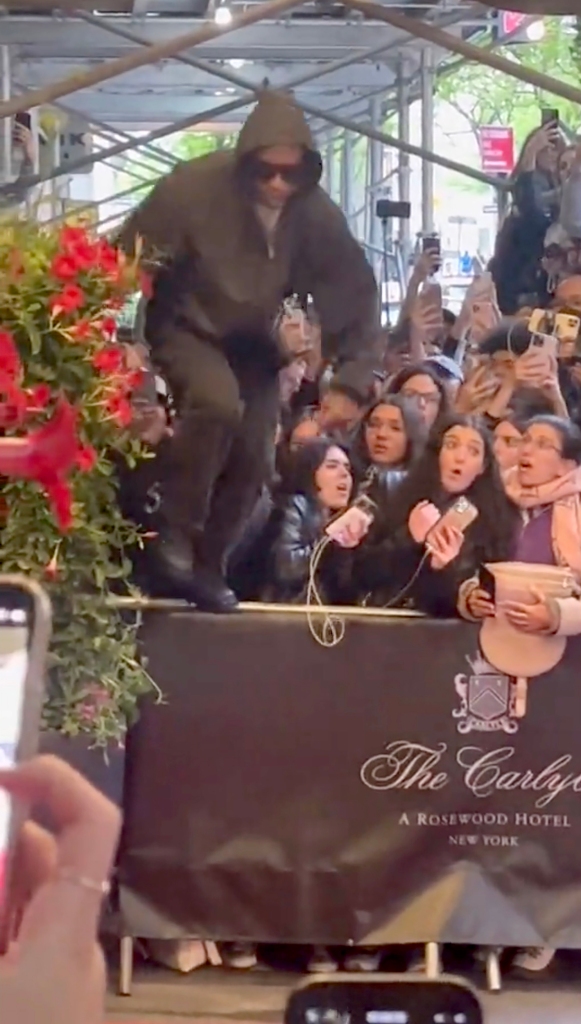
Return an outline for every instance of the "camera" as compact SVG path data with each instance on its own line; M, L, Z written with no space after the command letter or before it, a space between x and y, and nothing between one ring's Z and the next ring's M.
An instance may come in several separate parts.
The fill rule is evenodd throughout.
M379 199L376 204L376 215L380 220L397 219L407 220L411 218L411 203L404 201L396 201L388 199Z

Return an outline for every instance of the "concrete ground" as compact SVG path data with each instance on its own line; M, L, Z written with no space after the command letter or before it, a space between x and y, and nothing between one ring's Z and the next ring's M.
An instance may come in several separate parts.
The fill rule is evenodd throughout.
M281 1024L287 995L299 976L273 972L237 972L213 968L199 970L183 977L161 969L143 967L136 972L132 995L128 997L110 996L108 1002L107 1024L183 1024L194 1021L198 1024L225 1024L228 1020L240 1024ZM482 993L485 1024L581 1024L581 966L578 979L576 967L569 963L557 976L556 981L512 987L509 982L500 994Z

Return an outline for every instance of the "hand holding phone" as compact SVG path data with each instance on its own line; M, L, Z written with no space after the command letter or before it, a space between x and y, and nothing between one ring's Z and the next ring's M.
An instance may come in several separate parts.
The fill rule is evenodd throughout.
M430 564L432 569L438 571L443 569L458 557L463 545L463 533L455 527L447 525L443 520L430 533L426 542L426 548L430 553Z
M50 634L50 604L46 595L38 585L22 577L0 576L0 766L10 767L36 753L44 685L45 662ZM5 948L7 940L6 894L11 873L13 852L21 814L4 792L0 789L0 952Z
M444 525L455 528L462 533L475 521L478 516L478 510L465 496L460 496L448 510L443 515L440 525Z
M367 534L374 519L376 511L376 504L366 495L362 493L348 509L329 523L325 531L328 537L341 547L346 548L353 548L358 546Z

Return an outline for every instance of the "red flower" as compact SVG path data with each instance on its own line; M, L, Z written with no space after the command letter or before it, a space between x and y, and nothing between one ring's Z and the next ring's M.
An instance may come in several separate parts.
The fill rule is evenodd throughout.
M60 529L66 532L72 524L72 495L64 475L75 465L78 456L79 446L76 431L76 411L66 400L61 399L50 421L23 437L0 437L0 475L31 480L39 484L47 493Z
M114 338L116 334L117 330L117 323L113 317L106 317L101 321L100 327L104 335L110 338Z
M81 228L65 227L61 233L59 241L61 249L64 254L62 258L71 262L74 266L76 272L83 271L88 271L98 266L99 247L90 240L85 230Z
M130 403L122 393L120 393L110 397L105 404L106 411L117 424L119 426L123 428L129 426L133 417L133 411Z
M61 249L65 251L71 251L80 246L88 243L88 237L85 229L81 227L69 226L65 226L60 233L59 242Z
M123 366L123 353L120 348L112 347L107 347L94 354L92 361L93 367L97 370L105 374L114 374L120 372Z
M42 383L35 386L27 391L27 404L29 410L45 408L49 403L51 396L51 389L47 384Z
M62 532L68 531L72 525L72 496L70 488L67 482L61 478L56 477L55 480L44 482L44 488L51 504L58 526Z
M80 287L74 284L67 284L59 294L52 296L49 300L49 305L53 314L58 315L62 312L71 313L82 307L86 302L84 293Z
M118 251L114 248L105 240L100 240L97 246L96 261L99 268L106 275L110 277L117 277L120 270L119 255Z
M145 368L138 368L128 373L125 382L128 390L133 391L138 388L143 384L146 374Z
M88 340L91 336L93 332L93 326L89 320L82 318L68 330L73 338L80 341Z
M23 422L28 411L28 399L26 393L19 388L9 376L4 374L0 373L0 428L7 428L16 426Z
M77 456L77 465L81 472L90 472L96 464L98 458L97 453L92 446L87 445L80 447Z
M68 281L76 279L79 269L77 262L73 255L63 254L56 255L51 263L50 272L54 278L64 281Z
M6 331L0 330L0 374L7 376L9 379L14 380L19 374L21 367L19 355L12 335Z

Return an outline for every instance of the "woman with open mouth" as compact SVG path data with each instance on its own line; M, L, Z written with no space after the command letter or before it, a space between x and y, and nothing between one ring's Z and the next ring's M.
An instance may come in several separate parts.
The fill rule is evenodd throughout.
M356 553L353 573L360 592L369 595L367 602L376 606L413 607L432 615L449 617L457 614L456 604L460 585L473 574L483 561L509 557L514 536L516 512L504 491L495 461L489 432L480 420L464 416L454 416L441 422L431 434L424 452L395 493L383 515L379 515L367 538ZM470 503L472 521L466 523L456 517L455 510L461 498L460 506Z
M354 487L353 474L349 457L345 449L329 438L317 438L305 444L295 452L288 469L287 479L284 483L285 491L289 496L282 513L282 522L272 549L271 585L268 589L268 599L280 602L304 603L311 563L315 550L330 520L349 505ZM327 559L321 562L320 571L323 577L322 587L331 603L341 602L340 585L333 579L334 572L326 572ZM337 558L329 559L331 571L337 563Z
M550 415L540 415L528 421L522 435L517 464L506 478L506 492L520 511L520 522L513 546L512 560L522 563L541 564L569 568L581 584L581 431L573 422ZM512 600L503 602L503 611L511 625L523 633L568 636L581 634L581 600L577 597L547 598L532 588L530 603ZM478 577L462 586L459 605L463 616L476 620L495 615L495 605L490 595L480 588ZM512 969L521 976L535 977L550 967L556 951L547 948L535 947L517 952Z

